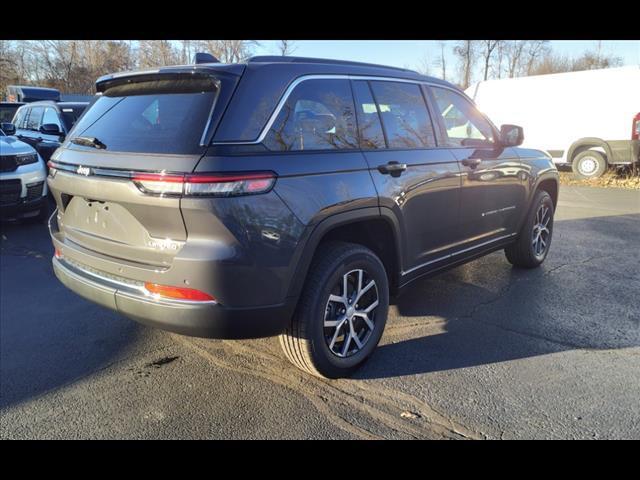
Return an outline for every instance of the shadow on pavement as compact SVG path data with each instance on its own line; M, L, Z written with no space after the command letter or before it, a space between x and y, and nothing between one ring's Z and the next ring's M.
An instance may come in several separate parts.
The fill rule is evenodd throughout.
M50 263L53 252L46 225L14 222L0 224L1 239L0 248L0 408L29 399L78 380L103 368L124 354L137 340L142 327L106 309L94 305L69 291L55 277Z
M526 270L513 268L500 251L432 278L418 281L407 288L396 300L397 318L389 318L388 330L415 322L415 317L435 317L426 336L416 337L422 329L413 327L408 334L412 337L379 346L371 359L357 374L358 379L384 378L428 373L508 361L576 349L614 349L640 346L640 307L636 297L640 287L637 246L640 242L640 215L622 215L574 220L557 220L552 248L545 264L540 269Z

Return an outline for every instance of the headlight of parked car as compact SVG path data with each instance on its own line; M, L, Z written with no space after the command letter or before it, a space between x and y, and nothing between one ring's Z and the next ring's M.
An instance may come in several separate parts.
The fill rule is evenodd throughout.
M16 158L16 163L18 166L35 163L39 160L38 159L37 154L28 154L26 155L17 155Z

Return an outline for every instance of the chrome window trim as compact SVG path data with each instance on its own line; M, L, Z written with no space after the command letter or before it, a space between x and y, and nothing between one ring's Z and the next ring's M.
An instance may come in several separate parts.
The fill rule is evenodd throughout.
M288 86L265 125L261 131L257 139L249 141L231 141L211 142L211 145L255 145L263 142L278 116L284 105L295 88L301 83L308 80L338 80L385 81L403 83L408 83L441 87L460 93L457 89L444 85L427 81L415 80L403 78L380 76L354 75L342 74L312 74L302 76L297 78Z

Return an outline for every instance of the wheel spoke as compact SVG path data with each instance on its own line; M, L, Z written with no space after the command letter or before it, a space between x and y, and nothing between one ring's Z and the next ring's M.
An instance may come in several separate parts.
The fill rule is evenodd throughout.
M340 333L341 327L337 327L339 328L336 328L335 332L329 345L330 350L334 351L333 350L333 348L337 339L338 338Z
M375 285L375 282L372 280L364 287L365 288L360 290L356 298L356 301L360 299L363 295Z
M378 306L379 302L377 298L376 300L365 309L363 311L364 313L369 314L374 308Z
M346 306L347 304L347 302L345 298L332 294L329 297L329 302L335 302L340 303Z
M343 275L343 296L346 300L348 297L348 277L349 273L347 273Z
M352 332L351 337L356 344L358 348L359 349L363 348L363 344L360 340L358 336L355 332Z
M352 335L350 330L349 329L348 335L345 340L344 343L341 353L342 356L346 356L347 353L352 339Z
M324 323L324 327L328 328L337 327L338 331L339 329L346 319L346 317L342 316L335 320L325 320Z
M363 277L363 272L362 270L358 270L358 281L356 298L359 298L360 294L361 294Z

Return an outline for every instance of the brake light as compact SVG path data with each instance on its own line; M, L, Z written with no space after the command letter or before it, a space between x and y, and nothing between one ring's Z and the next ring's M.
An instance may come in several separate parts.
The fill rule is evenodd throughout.
M163 195L208 196L230 196L265 193L273 187L277 176L272 172L256 172L258 173L228 174L189 174L185 175L163 174L151 174L145 173L133 174L132 179L141 191L152 194Z
M204 301L208 302L215 301L214 297L204 292L194 289L179 287L162 285L148 282L145 283L145 289L155 296L181 300L196 301Z
M637 113L633 120L632 127L632 134L631 139L634 140L639 140L640 138L640 113Z

